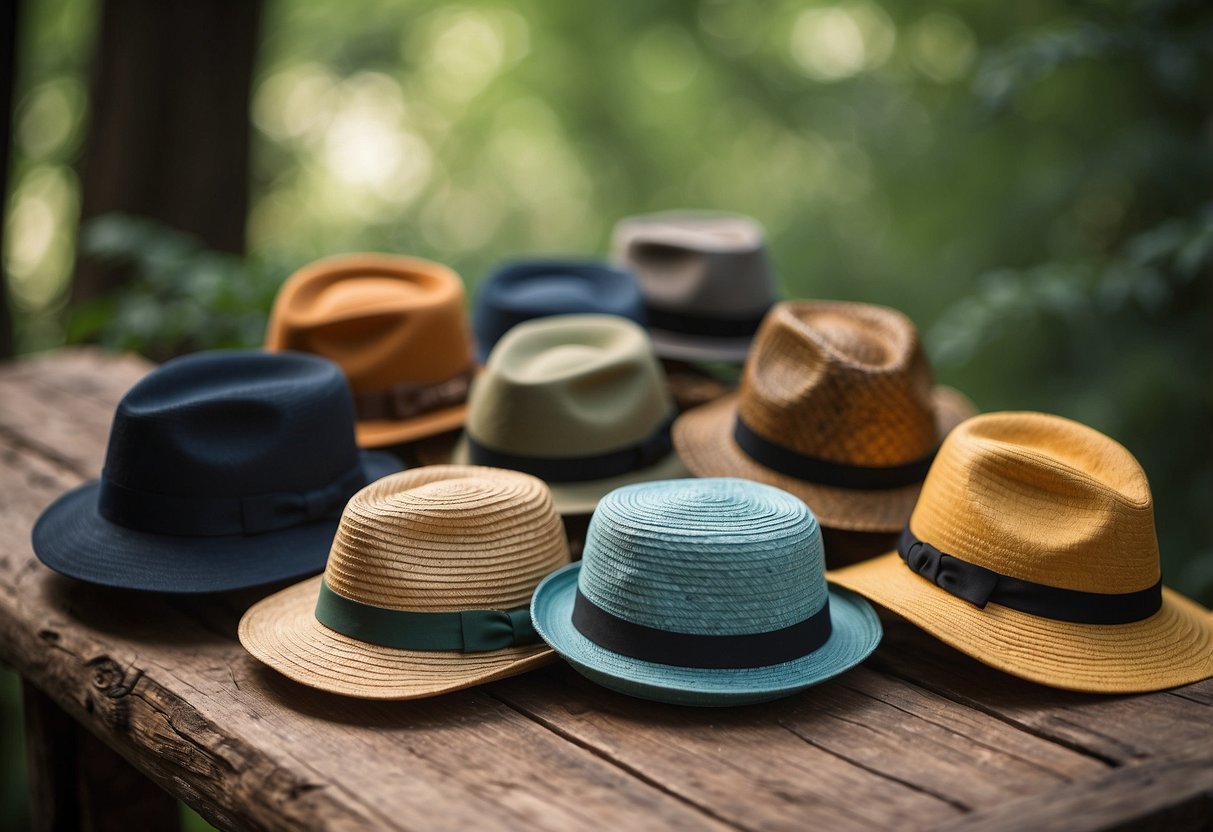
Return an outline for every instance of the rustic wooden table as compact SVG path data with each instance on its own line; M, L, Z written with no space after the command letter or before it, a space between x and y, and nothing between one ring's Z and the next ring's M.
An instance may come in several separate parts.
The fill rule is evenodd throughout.
M1204 830L1213 827L1213 682L1148 696L1094 697L1049 690L996 673L891 619L884 644L865 665L830 683L777 703L731 710L692 710L641 702L594 687L563 665L473 690L413 703L365 703L315 692L287 681L246 656L234 637L238 617L262 592L186 599L106 591L57 577L35 561L28 539L34 518L54 496L100 470L113 409L122 393L148 369L142 361L73 350L0 367L0 657L24 677L35 814L40 828L162 829L174 822L174 795L223 828L446 829L902 829L913 828L1070 830L1139 827Z

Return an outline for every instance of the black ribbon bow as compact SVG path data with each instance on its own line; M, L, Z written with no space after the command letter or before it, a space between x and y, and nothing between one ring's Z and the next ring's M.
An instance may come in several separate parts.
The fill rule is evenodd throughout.
M1087 624L1125 624L1143 620L1157 613L1162 607L1161 578L1149 588L1122 593L1105 593L1076 590L1042 584L1008 576L942 552L934 546L918 538L906 525L898 541L898 554L914 572L953 595L983 610L990 602L1027 614L1062 621Z
M984 567L964 561L943 553L932 545L918 539L906 526L898 542L898 551L902 558L912 570L941 588L979 608L984 608L998 587L1000 575Z

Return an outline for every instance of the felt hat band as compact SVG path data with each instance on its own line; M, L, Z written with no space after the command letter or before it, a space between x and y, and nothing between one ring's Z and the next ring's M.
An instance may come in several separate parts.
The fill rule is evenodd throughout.
M350 599L335 592L322 580L315 612L316 620L328 628L360 641L392 648L431 651L487 652L510 647L537 643L538 637L531 623L529 606L509 611L487 610L469 610L450 612L416 612L382 608Z
M646 310L646 319L651 328L691 335L719 337L737 337L752 336L757 330L767 312L767 308L757 314L739 318L727 317L701 316L650 306Z
M670 431L674 417L672 413L658 429L638 443L608 453L579 457L542 457L510 453L487 447L479 442L468 432L466 436L470 461L474 464L523 471L550 483L579 482L614 477L651 466L668 456L672 450Z
M903 464L894 466L865 466L829 461L798 452L760 436L738 414L734 428L734 441L753 460L775 471L797 479L822 485L860 490L877 490L892 489L921 483L925 478L937 451Z
M397 384L383 390L354 394L355 409L359 420L369 421L386 420L403 420L466 402L476 369L470 366L455 375L434 384Z
M211 497L159 494L135 489L116 483L103 473L100 483L97 508L99 514L108 521L127 528L156 534L203 537L258 534L305 524L338 515L350 497L368 482L363 466L359 464L325 485L304 492L278 492L236 497Z
M1098 593L1060 588L1009 577L945 553L916 537L907 524L898 542L898 554L913 571L948 592L982 609L992 603L1039 617L1084 624L1124 624L1145 620L1162 608L1161 580L1147 589L1121 594Z
M715 635L674 632L641 625L618 617L593 603L578 590L574 599L572 624L587 639L610 651L640 660L675 666L702 668L753 668L779 664L800 658L818 649L829 639L832 629L828 598L819 611L800 622L779 630L743 635Z

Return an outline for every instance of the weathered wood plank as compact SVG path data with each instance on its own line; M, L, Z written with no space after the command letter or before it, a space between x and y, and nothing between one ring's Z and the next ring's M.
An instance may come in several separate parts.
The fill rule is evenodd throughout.
M876 670L910 681L941 696L996 717L1036 735L1062 744L1117 765L1169 751L1176 738L1199 738L1213 745L1213 679L1170 692L1146 695L1114 696L1075 693L1039 686L996 671L931 638L927 638L904 620L884 614L885 640L868 664Z
M83 728L48 697L28 683L23 684L23 698L29 767L32 828L38 832L57 830L82 830L89 832L128 832L132 829L173 830L180 827L180 815L177 801L150 781L107 746Z
M1097 830L1157 830L1169 832L1193 832L1210 829L1213 813L1213 748L1202 741L1184 745L1166 754L1113 770L1102 777L1044 794L1009 802L939 827L950 832L1007 832L1030 829L1034 832L1093 832Z
M647 780L698 805L710 806L718 817L736 825L765 829L802 829L810 816L814 825L842 830L931 825L958 815L964 808L910 784L885 778L816 742L814 727L781 718L803 708L805 723L829 721L825 715L812 715L814 697L806 695L785 703L726 709L690 709L642 701L612 693L583 680L567 667L557 667L494 684L487 690L578 743L595 749ZM562 701L551 696L551 689L567 686L572 696Z
M998 812L1024 794L1056 806L1074 792L1098 800L1109 774L1166 761L1168 745L1181 735L1209 738L1213 683L1146 697L1085 697L1019 682L966 659L901 623L889 622L887 641L867 667L781 703L724 711L680 709L621 697L594 686L561 665L469 692L418 703L361 703L303 689L255 663L233 639L242 609L269 590L187 600L94 589L50 574L34 561L27 545L31 520L56 493L99 470L113 406L148 365L73 351L0 369L0 652L75 717L162 785L221 827L446 828L493 826L539 829L604 827L778 829L811 826L920 828L983 818L1008 825L1025 810ZM1121 784L1159 812L1142 815L1125 796L1100 824L1155 818L1210 817L1200 786L1178 791L1132 780ZM9 403L19 400L43 402L32 410Z
M628 768L699 805L711 805L736 824L757 817L763 827L795 826L809 805L819 821L844 828L899 819L935 820L1105 772L1107 767L1096 760L1019 731L1001 721L861 668L795 697L755 707L722 711L700 711L641 702L606 691L561 669L500 682L488 689L495 695L578 742L604 750ZM559 680L576 693L570 701L556 701L548 693ZM880 795L880 801L855 801L856 794ZM686 778L687 760L695 760L696 777Z
M480 693L464 693L420 703L376 704L357 702L306 690L258 666L233 638L238 615L258 594L189 600L98 589L55 576L35 563L27 539L36 512L79 476L36 455L31 444L15 446L0 440L0 493L7 495L0 510L0 645L6 660L162 785L221 827L274 828L325 825L335 828L466 828L494 818L502 825L546 829L587 828L602 823L636 826L649 823L676 828L714 828L712 819ZM78 467L100 427L99 422L63 440L58 460ZM0 382L0 399L11 382Z

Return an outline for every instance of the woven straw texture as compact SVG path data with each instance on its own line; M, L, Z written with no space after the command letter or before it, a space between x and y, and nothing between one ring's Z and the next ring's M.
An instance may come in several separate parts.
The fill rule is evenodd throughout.
M536 585L545 576L570 560L563 528L545 484L531 476L493 468L443 465L420 468L382 479L354 495L343 514L324 577L336 594L375 606L421 613L478 609L508 610L526 606ZM543 644L479 653L393 649L370 644L330 631L313 617L320 581L317 577L271 596L251 608L240 622L239 637L248 651L272 668L303 684L344 695L380 699L407 699L429 696L520 673L551 659Z
M613 491L601 501L590 523L582 563L551 576L541 586L531 606L536 628L553 647L588 677L608 687L640 697L683 704L724 705L767 700L795 692L844 671L866 657L880 640L880 627L872 609L850 593L830 591L825 583L820 531L812 514L800 500L785 492L753 482L722 478L677 480L633 485ZM614 653L584 638L571 622L573 598L578 587L585 596L602 609L631 622L668 631L706 635L736 635L774 631L796 624L820 610L829 598L834 630L827 644L806 657L773 666L741 669L701 669L642 661Z
M927 456L956 424L976 412L970 402L957 391L936 386L913 325L903 314L888 308L856 303L799 301L776 304L760 329L738 393L684 414L675 425L674 442L690 470L701 476L740 476L780 487L806 500L824 526L851 531L898 532L910 515L921 485L872 491L818 485L779 473L751 459L732 439L738 413L755 433L794 451L831 462L865 466L896 466Z
M466 433L488 448L517 455L553 458L577 458L612 452L637 444L654 433L675 409L665 386L664 375L643 329L630 320L606 315L566 315L530 321L512 328L493 350L484 371L471 391ZM673 451L658 462L627 474L590 481L549 483L557 508L563 514L589 514L605 493L632 482L684 476L688 471ZM455 462L468 462L469 452L465 441L455 449Z
M471 337L465 317L462 282L456 273L442 264L416 258L373 254L353 254L327 258L308 265L291 276L279 291L267 327L266 346L268 350L291 350L318 354L340 365L355 394L381 392L398 385L425 385L442 383L473 366ZM461 404L399 420L360 420L357 439L362 447L380 447L414 440L462 427L467 405Z
M1012 577L1061 588L1100 593L1127 593L1151 587L1159 579L1159 562L1150 491L1143 471L1127 449L1090 428L1060 417L1031 413L1001 413L975 417L962 424L945 442L929 474L909 525L916 536L946 553ZM1033 616L992 603L980 610L912 572L895 552L831 574L832 579L895 611L944 641L996 668L1050 686L1092 692L1141 692L1168 688L1213 676L1213 620L1202 607L1166 589L1162 610L1141 622L1113 625L1077 624Z

